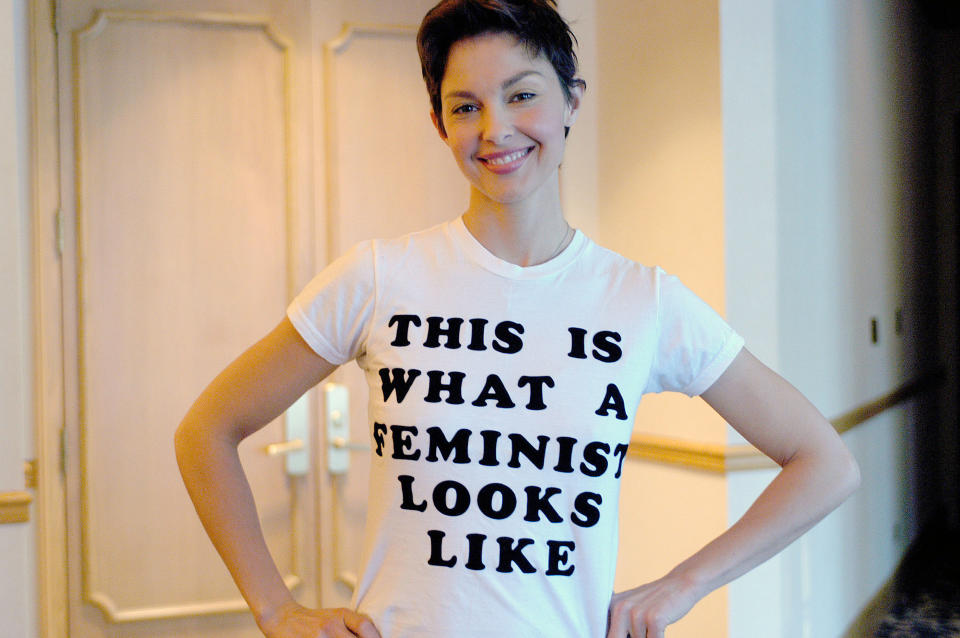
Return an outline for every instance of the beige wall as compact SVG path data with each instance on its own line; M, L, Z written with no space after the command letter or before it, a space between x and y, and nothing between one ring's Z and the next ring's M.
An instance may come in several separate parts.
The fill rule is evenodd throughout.
M0 317L0 492L22 490L24 486L23 462L32 456L31 400L30 263L27 188L27 132L26 2L22 0L0 0L0 297L3 301ZM35 634L35 610L33 542L34 526L30 523L0 525L0 630L4 635L29 637Z
M723 314L725 302L722 129L718 0L671 1L604 0L597 3L598 78L589 97L599 103L597 182L597 241L641 263L663 266ZM623 590L659 577L726 528L726 482L723 476L630 460L624 472L621 501L621 537L616 590ZM726 425L700 400L669 394L644 397L635 430L703 442L724 443ZM671 638L721 638L726 635L726 590L720 590L701 602L668 632Z
M659 265L678 277L723 315L725 305L722 128L718 1L714 0L629 2L612 0L598 3L599 75L593 98L599 102L598 242L648 265ZM703 441L724 442L725 426L702 402L665 395L645 398L636 422L639 430Z
M622 591L651 581L662 576L721 532L726 525L726 481L722 475L666 465L627 460L621 482L619 551L615 591ZM726 588L721 588L700 601L686 616L668 629L667 638L723 638L727 636L728 612L728 597Z
M593 0L561 0L559 4L562 14L570 24L578 40L577 50L580 75L587 83L586 93L576 122L569 135L561 173L561 188L565 215L570 223L591 237L597 237L599 218L597 213L598 181L597 163L598 153L598 125L599 105L597 91L598 72L597 63L597 2Z

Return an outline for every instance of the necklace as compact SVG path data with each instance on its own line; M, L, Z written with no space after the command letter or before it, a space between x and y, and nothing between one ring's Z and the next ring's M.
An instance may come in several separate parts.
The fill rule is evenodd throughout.
M553 259L562 252L562 250L565 245L570 234L573 229L569 224L566 224L566 229L559 243L556 247L552 253L545 261L549 261Z

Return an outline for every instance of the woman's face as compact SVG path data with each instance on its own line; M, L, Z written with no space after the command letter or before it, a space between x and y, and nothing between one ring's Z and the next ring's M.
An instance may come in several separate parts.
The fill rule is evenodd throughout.
M450 148L461 170L477 191L485 197L500 204L519 204L534 196L555 196L558 189L558 169L565 151L564 128L575 120L581 92L580 87L573 87L570 102L566 99L557 74L547 59L542 56L534 57L510 34L497 33L483 35L459 41L451 47L441 88L442 119L445 132L440 135Z

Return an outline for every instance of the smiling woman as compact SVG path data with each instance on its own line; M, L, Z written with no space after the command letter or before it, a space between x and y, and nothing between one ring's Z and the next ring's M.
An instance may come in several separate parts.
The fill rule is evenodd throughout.
M534 55L510 33L488 33L460 40L451 46L440 90L441 110L432 112L432 119L441 137L449 147L461 171L471 184L470 206L463 220L472 233L483 241L485 222L491 215L506 219L505 206L525 213L508 215L513 220L524 220L528 228L540 229L533 243L524 247L525 253L515 252L516 244L508 239L493 250L522 267L544 262L558 254L569 239L568 226L556 212L559 208L559 167L563 157L566 132L575 120L583 91L579 83L566 90L550 63L541 55Z
M577 79L572 35L551 0L444 0L426 15L417 38L435 127L470 186L468 208L452 220L399 238L361 242L317 275L289 306L278 327L221 373L195 402L177 432L177 458L197 511L267 636L434 637L663 638L665 627L685 615L702 597L774 555L842 501L858 484L857 466L830 425L795 389L754 358L734 329L675 277L602 248L567 223L560 201L559 176L567 132L576 122L586 86ZM368 433L374 443L362 567L349 609L307 609L291 600L264 545L235 446L338 366L355 359L369 384ZM668 391L701 397L738 431L784 469L738 523L656 581L614 594L620 471L631 438L632 420L643 395Z

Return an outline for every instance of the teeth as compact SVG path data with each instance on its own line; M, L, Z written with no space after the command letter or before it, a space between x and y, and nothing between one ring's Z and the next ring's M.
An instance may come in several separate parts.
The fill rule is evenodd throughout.
M528 150L527 149L519 151L501 157L487 160L488 163L494 165L500 165L507 164L511 162L515 161L527 154Z

